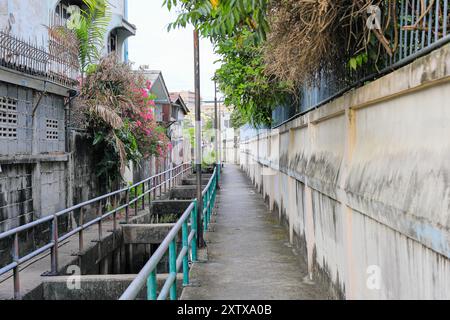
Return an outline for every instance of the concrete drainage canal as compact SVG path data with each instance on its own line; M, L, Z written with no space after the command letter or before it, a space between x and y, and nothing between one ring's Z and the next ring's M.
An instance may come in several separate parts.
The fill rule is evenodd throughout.
M85 250L77 254L71 263L61 268L58 276L44 277L41 285L29 293L23 299L42 300L117 300L130 284L164 239L179 218L185 211L196 196L195 175L191 175L182 180L182 185L173 188L156 200L151 201L151 204L130 219L128 224L122 223L115 233L111 231L100 241L95 241ZM157 266L157 281L160 290L168 275L168 253ZM210 174L205 174L201 184L207 185ZM181 231L177 241L177 250L179 253L181 246ZM182 285L182 273L177 276L177 287ZM137 298L146 299L145 287ZM177 293L181 296L181 290Z

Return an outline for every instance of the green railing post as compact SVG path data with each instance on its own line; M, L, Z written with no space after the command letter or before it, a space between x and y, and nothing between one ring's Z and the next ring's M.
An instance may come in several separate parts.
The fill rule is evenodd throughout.
M183 223L182 228L182 242L183 248L185 248L188 250L183 258L183 285L185 286L189 284L189 270L188 257L189 253L188 232L188 225L187 220Z
M216 188L214 183L212 194L211 201L211 215L214 208L215 203L216 191L217 193Z
M208 230L210 219L210 202L211 190L212 189L208 188L207 193L207 203L206 218L207 222L206 225L206 229Z
M205 214L205 210L207 205L207 198L206 193L204 197L203 195L203 207L202 211L203 219L203 227L205 232L207 229L207 209Z
M147 300L156 300L157 298L157 285L156 272L157 271L153 270L147 279Z
M219 163L217 166L217 175L216 173L217 179L218 180L217 182L220 180L221 169L221 165ZM217 184L216 187L218 186L218 182Z
M208 188L207 197L207 229L209 228L210 216L210 202L211 190L212 189Z
M175 239L170 242L169 247L169 273L176 276L177 275L176 264L177 255L176 254L176 239ZM176 286L177 284L176 277L174 281L174 282L170 288L170 300L177 300L177 290Z
M213 192L214 192L212 187L210 190L209 202L208 213L208 224L209 224L211 220L212 210L212 202ZM211 187L215 186L212 183Z
M197 201L195 198L194 203L194 208L191 214L191 227L195 232L194 238L192 241L192 261L195 262L197 261L197 241L198 233L197 235L198 230L197 221Z

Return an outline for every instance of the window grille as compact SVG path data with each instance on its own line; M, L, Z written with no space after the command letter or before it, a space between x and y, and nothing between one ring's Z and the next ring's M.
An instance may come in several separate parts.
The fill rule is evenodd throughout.
M18 117L17 110L17 100L7 97L0 97L0 138L13 139L17 139L17 126L18 120L17 122Z
M58 120L50 119L46 119L46 129L47 127L46 136L47 140L58 140L58 131L59 127Z

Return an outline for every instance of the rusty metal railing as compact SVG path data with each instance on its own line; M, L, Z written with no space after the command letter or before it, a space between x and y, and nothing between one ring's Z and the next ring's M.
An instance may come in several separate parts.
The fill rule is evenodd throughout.
M50 39L48 49L43 46L39 46L30 41L26 41L0 30L0 66L28 74L44 78L50 81L69 87L73 87L78 83L77 78L80 74L79 70L78 53L58 43L57 41Z
M113 221L113 232L117 230L117 215L121 212L125 211L125 222L128 222L130 217L130 208L134 207L135 216L138 214L139 202L143 210L145 207L145 197L150 205L152 194L155 200L158 188L160 196L164 190L166 191L178 183L191 168L190 163L184 163L176 167L161 172L135 184L81 203L58 212L2 233L0 235L0 241L8 238L13 237L12 251L12 262L0 269L0 276L12 270L13 272L13 277L14 299L21 299L20 288L20 282L19 267L24 263L43 253L50 251L51 259L51 270L48 275L58 275L58 244L63 241L77 234L79 242L79 251L81 252L84 248L84 242L83 231L96 224L98 225L98 236L100 241L102 238L102 223L104 220L112 217ZM39 248L21 257L20 252L19 234L30 230L45 223L51 223L51 241ZM58 230L58 220L67 215L88 206L95 204L100 204L101 210L106 202L111 202L114 204L112 208L107 209L105 213L100 212L96 218L86 222L84 220L82 211L79 215L78 226L61 235ZM119 205L117 199L124 196L124 204ZM138 189L143 190L138 194Z

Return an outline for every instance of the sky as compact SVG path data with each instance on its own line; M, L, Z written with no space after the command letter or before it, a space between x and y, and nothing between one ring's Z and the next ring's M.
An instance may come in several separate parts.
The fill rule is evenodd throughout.
M194 68L193 29L191 25L183 29L177 29L167 32L167 25L175 20L177 15L174 8L169 12L167 8L162 6L163 0L129 0L128 20L137 27L136 36L129 38L129 60L135 63L134 67L137 68L141 65L148 65L151 70L161 70L166 84L170 92L187 90L194 91ZM214 84L211 80L219 64L213 62L220 58L213 51L213 47L208 39L200 39L200 48L201 97L205 100L212 100L214 96Z

